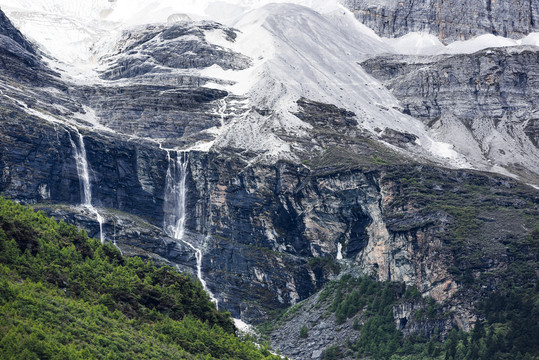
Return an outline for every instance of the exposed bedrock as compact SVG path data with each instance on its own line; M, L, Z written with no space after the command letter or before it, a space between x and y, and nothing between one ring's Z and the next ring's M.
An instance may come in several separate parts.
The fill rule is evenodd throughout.
M139 74L134 62L142 52L149 64L163 58L164 42L172 41L182 49L190 49L185 43L198 38L200 51L184 55L232 70L248 67L247 59L208 43L200 30L233 42L234 31L212 24L184 25L144 29L138 34L127 34L119 52L106 61L120 81L83 87L67 83L39 62L39 57L13 34L6 37L0 58L8 66L0 68L0 193L84 227L92 237L100 234L96 211L103 217L104 239L116 242L126 255L146 257L195 274L197 264L194 251L183 239L202 251L202 275L213 295L235 316L251 322L263 321L269 310L289 306L315 293L342 268L379 279L405 282L444 304L455 324L468 330L474 320L474 305L478 298L499 287L502 279L532 284L524 275L536 273L537 255L530 243L538 216L538 191L509 178L467 170L451 170L423 164L381 142L359 124L361 119L349 110L300 98L295 116L309 125L303 134L278 130L270 134L290 147L290 161L261 161L256 149L229 148L224 141L206 151L191 151L182 158L187 161L185 181L185 238L175 240L163 232L166 204L167 171L174 156L194 143L211 140L249 110L270 117L271 109L251 109L225 92L200 86L196 76L174 77L190 64L174 58L158 63L169 68ZM486 51L471 55L442 58L383 58L361 64L393 90L406 111L442 133L447 126L447 135L460 126L487 158L506 163L518 162L536 174L537 85L537 53L524 49ZM382 140L404 148L418 140L414 135L388 128L380 131ZM512 279L511 265L517 259L531 268ZM82 181L80 167L83 143L89 181ZM81 207L85 182L91 191L91 203ZM496 136L512 142L512 159L503 144ZM154 86L156 79L167 79L164 85ZM237 128L239 137L252 134ZM519 152L530 151L520 162ZM175 87L173 79L187 82ZM125 59L128 67L115 67ZM412 310L402 309L398 317Z
M422 0L418 1L410 0L399 1L395 0L380 1L376 0L341 0L342 4L352 11L358 20L374 30L378 35L386 37L399 37L411 32L427 32L436 36L443 42L448 43L458 40L465 40L483 34L491 34L513 38L520 38L534 31L539 31L539 3L533 0L498 1L486 0L436 0L432 1Z
M539 173L539 152L536 129L539 117L539 70L536 66L539 62L539 53L535 47L517 47L513 48L488 49L476 53L450 56L424 57L403 56L381 57L360 64L372 75L383 82L400 101L405 112L421 120L452 144L472 162L482 157L495 164L499 164L535 184Z

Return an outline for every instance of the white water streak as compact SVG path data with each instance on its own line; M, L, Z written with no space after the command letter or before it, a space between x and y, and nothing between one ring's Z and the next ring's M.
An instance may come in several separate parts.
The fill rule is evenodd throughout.
M82 134L75 127L75 131L78 133L79 146L75 143L70 134L69 138L74 151L79 181L81 188L81 201L82 205L95 215L99 224L100 232L100 237L101 243L104 243L105 239L103 228L104 219L92 204L92 198L90 180L90 173L88 164L86 151Z
M338 249L336 258L337 260L341 260L343 259L342 250L342 244L340 243L337 244L337 249Z
M218 301L209 290L206 282L203 278L202 269L202 263L203 255L202 250L184 239L185 231L186 209L186 204L187 190L186 183L189 161L189 152L183 151L177 151L175 160L171 155L171 150L166 150L167 154L168 166L166 177L164 212L164 221L163 226L165 233L177 240L182 242L190 247L195 252L197 271L197 277L202 285L218 309Z
M226 98L224 99L219 100L219 104L218 113L220 116L221 129L222 128L224 128L225 124L225 115L227 108Z
M164 228L166 233L178 240L183 240L185 229L186 209L185 205L186 199L186 184L187 170L189 159L187 152L177 152L175 160L171 158L170 151L167 150L167 157L169 164L166 176L165 203L165 209Z

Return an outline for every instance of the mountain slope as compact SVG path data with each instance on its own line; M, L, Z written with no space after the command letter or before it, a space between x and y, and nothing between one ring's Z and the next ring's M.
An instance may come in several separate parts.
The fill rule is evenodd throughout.
M130 27L130 24L143 24L144 18L138 15L136 4L127 10L122 2L94 2L79 6L44 0L33 5L27 4L29 19L21 9L24 2L13 0L8 5L18 22L31 33L42 34L35 26L41 26L34 17L38 12L51 29L56 29L53 11L64 13L69 20L65 41L81 38L76 44L63 42L63 36L50 36L42 41L52 49L60 46L73 49L87 58L76 60L68 58L70 73L78 83L94 82L97 92L92 85L79 98L88 109L83 117L113 130L150 138L184 148L206 150L213 146L216 150L230 147L258 153L257 160L298 159L297 152L314 151L302 148L304 140L311 137L309 126L290 113L297 109L296 102L301 98L334 105L355 113L358 128L366 136L381 142L387 141L387 133L408 133L415 138L405 144L392 142L389 146L401 152L449 167L470 168L518 175L523 174L512 163L528 168L534 163L535 146L522 148L521 154L507 153L499 163L496 156L485 156L490 137L477 139L478 145L464 148L451 135L450 131L426 126L405 108L401 98L369 75L357 64L377 55L391 53L404 46L393 48L355 19L352 13L336 2L302 1L292 4L256 2L229 2L221 4L177 5L166 3L148 7L147 17L179 14L183 11L197 18L216 16L211 9L221 9L223 15L229 10L237 16L226 19L235 29L189 21L189 17L179 17L179 22L158 25ZM170 115L171 104L177 107L202 92L209 104L203 106L196 115L203 120L195 124L187 115ZM166 95L164 107L160 98L148 103L140 99L141 87L133 88L134 83L147 84L156 82L168 84L161 88L148 87L146 91ZM131 97L145 107L124 108L118 104L119 95ZM515 135L501 133L496 142L512 148ZM192 89L179 95L188 97L180 103L174 103L174 86ZM468 129L459 129L465 137L478 138ZM86 35L79 35L79 27L94 28ZM178 132L165 119L176 117ZM208 88L225 90L228 95L207 91ZM536 171L531 168L532 174L524 176L533 183ZM504 100L502 93L494 95L502 104ZM99 35L106 32L111 34L106 39ZM138 122L140 113L145 120ZM486 128L482 132L496 132ZM156 106L158 111L148 111Z
M461 153L472 163L479 156L492 163L503 167L533 183L537 177L539 160L539 150L536 137L537 98L535 82L539 79L537 66L539 53L535 47L489 49L466 55L430 57L412 57L378 58L366 61L362 65L368 72L382 81L400 101L406 112L421 120L444 138L453 137L453 144L456 150Z
M362 359L366 358L383 359L502 359L506 358L525 359L536 359L539 350L534 340L539 334L539 326L533 323L539 309L536 302L538 295L537 288L513 286L491 295L480 302L481 319L477 321L474 330L467 333L453 329L442 342L438 332L451 327L443 313L447 310L431 298L421 298L416 289L399 283L377 282L362 276L355 277L348 274L326 286L323 291L291 308L273 322L266 324L265 330L270 332L273 344L295 359Z
M23 66L3 69L0 117L0 192L86 229L91 235L118 246L123 253L152 259L198 277L215 302L238 318L258 324L275 312L315 294L342 271L406 284L442 306L440 340L454 327L469 331L481 318L481 299L500 292L508 282L531 289L537 281L537 190L520 182L515 172L536 186L534 120L537 99L532 85L536 82L535 46L439 56L403 57L335 2L307 1L296 4L267 4L248 1L219 5L232 27L206 19L193 21L172 8L155 7L156 13L172 15L170 23L128 25L100 20L101 4L118 10L123 3L88 3L96 37L107 29L112 29L105 42L88 37L84 62L66 58L67 65L51 59L42 67ZM394 314L407 338L420 332L429 338L438 336L433 327L418 326L408 308ZM43 80L31 85L18 77L22 70ZM71 20L88 25L74 7ZM490 147L507 151L503 157L489 155ZM473 140L465 143L443 125ZM502 117L500 122L490 121L491 110ZM125 16L140 11L134 6ZM41 16L54 26L46 12ZM505 150L523 150L514 154Z
M2 271L0 283L0 310L3 315L0 326L0 357L8 359L21 358L71 358L99 359L112 357L120 359L147 358L202 358L265 359L276 358L264 349L259 350L254 344L243 342L234 336L234 327L228 313L219 313L200 285L169 267L158 268L135 257L127 260L111 245L101 245L73 226L60 223L4 199L0 199L0 264Z

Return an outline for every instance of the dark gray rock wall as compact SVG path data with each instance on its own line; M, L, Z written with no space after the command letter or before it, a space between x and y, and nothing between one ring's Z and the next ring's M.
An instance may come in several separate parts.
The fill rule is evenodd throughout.
M208 88L186 88L182 89L175 86L134 85L103 87L98 86L81 88L79 92L81 101L91 107L102 124L119 133L126 135L135 135L139 137L158 139L169 147L178 146L183 146L202 140L210 140L214 138L202 132L212 127L220 126L220 117L215 113L216 103L228 95L227 92Z
M75 156L70 139L78 145L78 135L72 127L50 122L17 110L0 111L0 167L2 174L0 189L6 196L29 203L45 201L76 204L81 202L81 188L76 166ZM168 165L165 152L154 146L149 146L143 142L131 142L123 138L104 136L96 133L82 132L87 154L93 205L114 208L144 217L150 223L161 224L163 218L162 209L166 170Z
M199 23L181 22L171 26L151 25L133 32L126 32L117 45L116 53L104 59L109 67L101 73L103 78L112 80L137 77L149 74L158 74L167 69L188 69L205 68L213 65L217 65L224 69L240 70L249 67L252 62L247 57L220 46L208 43L205 37L205 31L219 31L227 41L232 42L236 39L236 30L228 28L216 23L206 22Z
M32 45L23 36L18 29L16 29L1 9L0 10L0 35L10 39L16 43L29 53L36 55L36 52Z
M246 168L244 162L238 158L225 155L192 153L190 165L192 186L190 193L196 193L197 199L190 199L190 207L195 209L187 223L191 228L227 239L233 239L244 244L288 253L295 256L313 257L330 255L335 258L337 251L337 244L342 242L347 256L352 257L360 251L366 240L366 228L372 221L366 209L365 203L376 202L377 198L371 198L371 193L376 191L376 184L372 175L354 171L346 175L337 173L329 175L313 173L304 166L286 162L280 162L274 165L254 165Z
M468 159L473 160L473 154L476 150L493 163L502 164L534 184L539 173L539 149L537 145L536 124L539 118L539 67L539 53L535 47L506 48L488 49L472 54L431 57L411 57L401 56L376 58L362 63L362 67L388 87L401 103L404 112L421 120L428 126L447 136L460 152L469 155ZM520 163L521 167L515 167L512 163Z
M0 169L2 169L1 190L5 196L31 203L48 200L52 198L62 202L80 202L79 184L76 167L69 140L69 133L62 129L58 129L54 125L16 110L4 109L0 114ZM70 156L74 161L69 161Z
M91 182L93 205L118 209L141 217L153 224L160 226L163 220L163 209L165 178L168 165L165 151L142 141L130 141L124 137L106 136L94 133L88 133L84 138L87 152L88 164L91 169Z
M399 37L411 32L427 32L437 36L443 43L448 43L458 40L465 40L483 34L491 34L513 38L520 38L532 32L539 31L539 2L532 0L499 1L487 0L422 0L418 1L412 0L399 1L395 0L341 0L342 4L351 10L359 21L371 28L378 34L385 37Z

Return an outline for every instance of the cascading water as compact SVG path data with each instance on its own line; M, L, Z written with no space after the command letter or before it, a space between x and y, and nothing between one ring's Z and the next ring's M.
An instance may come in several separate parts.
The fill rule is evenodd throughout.
M176 159L172 158L170 153L167 149L167 158L169 165L167 170L164 209L164 229L166 233L175 239L179 240L183 240L185 229L185 224L186 210L185 206L186 196L186 186L187 168L189 159L187 152L176 152Z
M218 300L208 288L207 285L206 281L203 279L202 274L202 251L193 247L194 248L196 252L197 268L197 276L203 287L208 293L210 297L211 301L215 303L217 309L219 308L218 305L219 305Z
M218 113L220 117L221 128L223 128L225 125L225 115L227 108L226 97L225 99L219 100L219 104Z
M90 212L94 213L99 224L100 232L100 237L101 243L104 243L105 239L103 228L104 219L92 204L92 200L90 180L89 169L83 135L75 128L78 135L79 145L78 147L69 133L69 137L73 150L74 150L78 176L81 187L81 202L83 206L87 208Z
M176 155L175 160L171 155L171 150L166 150L168 163L166 178L164 210L164 221L163 226L165 233L177 240L183 242L195 251L196 262L197 266L197 277L205 290L208 292L212 301L218 306L218 301L209 290L205 281L202 275L202 263L203 255L202 250L184 239L185 231L186 209L186 203L187 191L186 182L189 160L189 152L181 151L175 151Z

